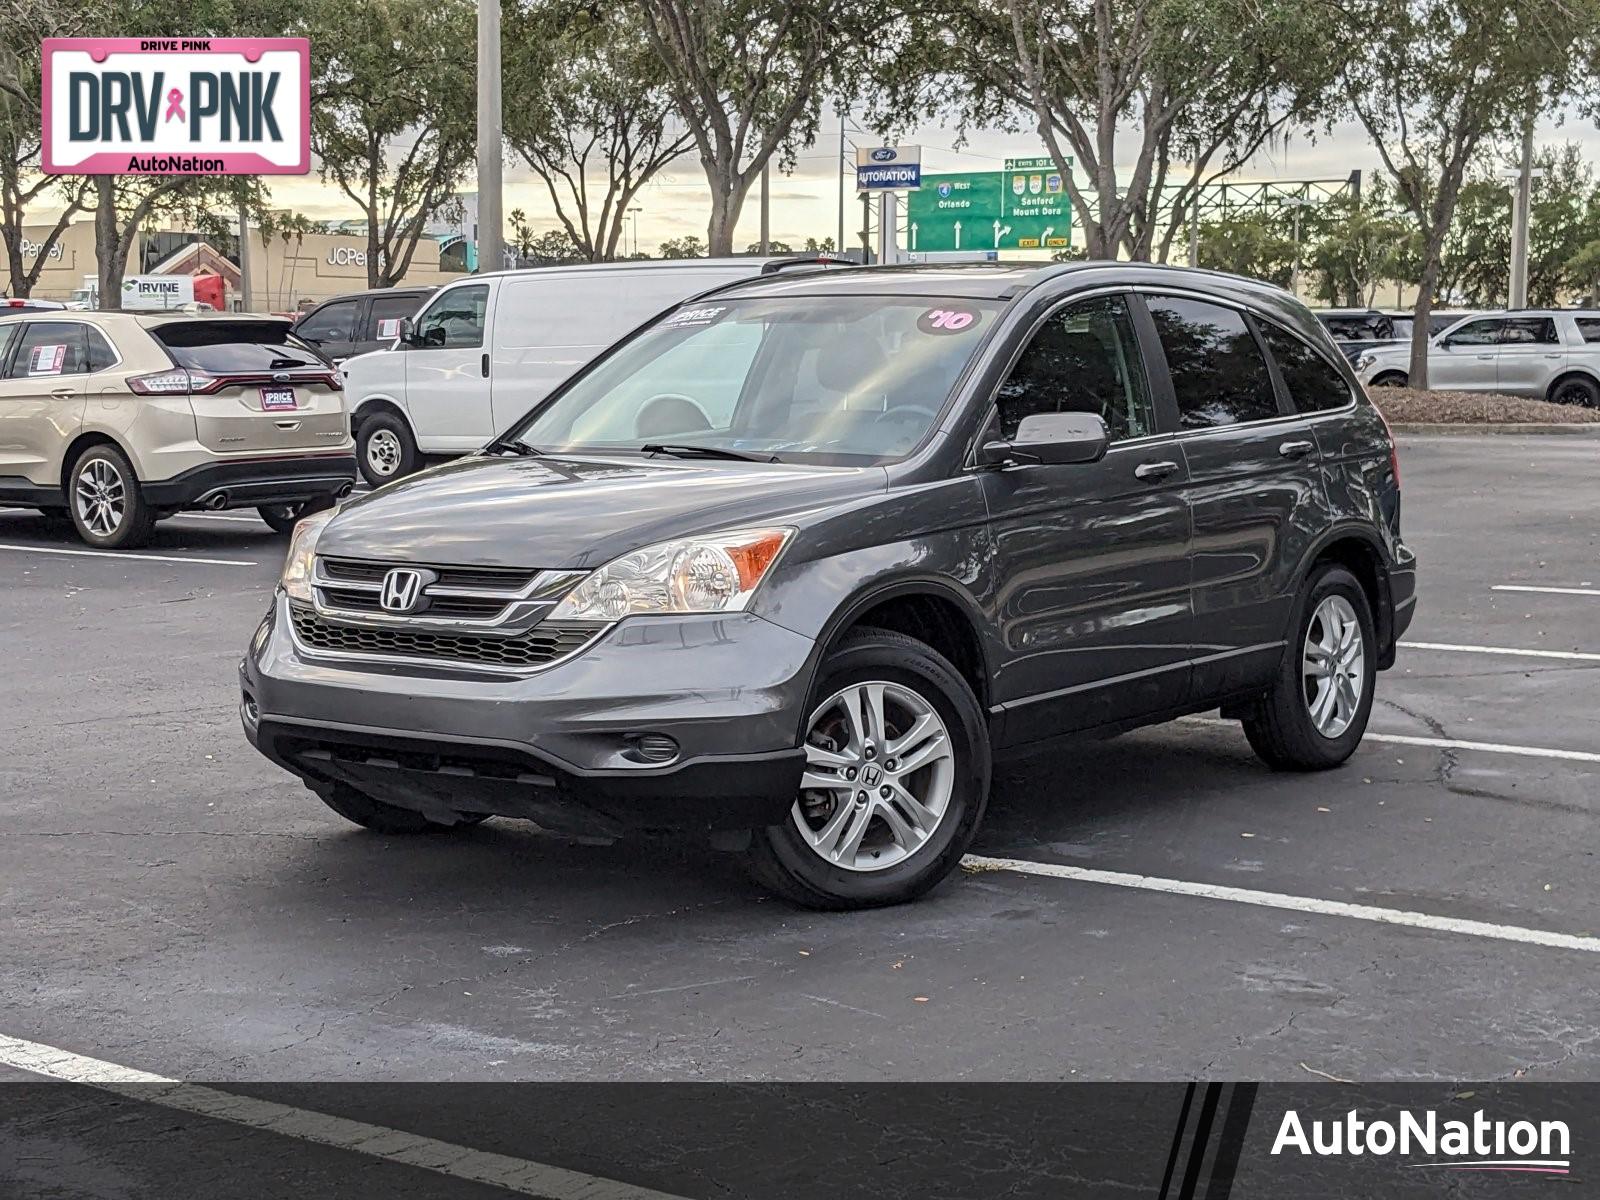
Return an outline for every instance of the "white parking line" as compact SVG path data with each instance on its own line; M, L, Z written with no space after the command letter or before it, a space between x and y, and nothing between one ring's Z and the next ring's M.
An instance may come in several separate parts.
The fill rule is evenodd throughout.
M1405 649L1543 658L1574 661L1600 661L1600 653L1573 652L1505 647L1404 641L1400 643L1400 648Z
M973 871L1002 871L1238 903L1297 912L1344 917L1488 939L1509 941L1554 948L1600 953L1600 938L1438 916L1419 912L1172 879L1025 860L968 855L962 865Z
M1363 741L1434 748L1464 750L1517 756L1600 763L1600 753L1513 744L1505 744L1386 733L1368 730L1363 734ZM1220 718L1219 717L1180 717L1179 723L1220 727L1239 727L1236 721Z
M265 522L258 516L249 516L218 513L188 512L181 512L168 519L184 519L218 521L238 523L250 523L266 529Z
M1577 587L1541 586L1527 585L1493 585L1490 590L1502 592L1515 592L1572 595L1600 596L1600 589Z
M683 1200L671 1194L531 1160L483 1151L403 1131L187 1083L81 1055L44 1044L0 1035L0 1063L29 1072L114 1093L132 1099L371 1157L548 1200Z
M256 561L219 558L208 558L162 555L139 552L106 551L0 543L0 551L10 551L71 556L87 556L108 558L131 562L157 562L255 567L261 565Z

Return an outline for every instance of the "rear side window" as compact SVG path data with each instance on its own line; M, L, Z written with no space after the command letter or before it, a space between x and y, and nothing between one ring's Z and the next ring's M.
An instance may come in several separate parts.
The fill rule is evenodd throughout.
M150 329L151 336L162 345L177 366L213 374L254 373L310 367L327 367L327 361L308 345L293 336L287 324L271 321L202 320L183 322L161 322Z
M307 340L325 342L347 342L353 340L358 307L358 301L341 301L324 305L300 321L295 327L296 335Z
M83 373L89 369L83 325L75 322L31 322L23 329L7 378L22 379Z
M1232 308L1180 297L1148 296L1147 303L1159 334L1174 388L1182 428L1190 430L1223 427L1279 417L1275 393L1263 354L1242 313Z
M1046 318L1025 349L997 394L1002 438L1013 439L1023 418L1042 413L1081 412L1101 415L1113 440L1125 440L1155 432L1150 393L1125 297L1107 296L1072 304Z
M0 323L0 369L4 368L12 344L21 326L17 321L8 323Z
M1505 323L1501 336L1501 342L1506 345L1531 344L1558 344L1558 338L1554 319L1549 317L1521 317L1508 319Z
M1333 365L1305 341L1265 320L1257 323L1282 376L1296 411L1303 413L1342 408L1351 401L1351 391Z
M452 288L439 295L417 321L416 332L417 345L427 348L468 348L482 346L484 338L485 320L489 288L485 285L472 285Z
M1580 334L1586 343L1593 343L1600 342L1600 318L1576 318L1575 323Z

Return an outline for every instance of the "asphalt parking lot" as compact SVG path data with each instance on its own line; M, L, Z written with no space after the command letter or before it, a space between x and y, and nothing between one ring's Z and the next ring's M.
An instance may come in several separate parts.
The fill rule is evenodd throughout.
M916 906L841 916L802 913L767 897L715 852L656 844L576 845L503 820L451 838L389 841L349 827L249 748L237 727L235 665L275 581L285 543L248 515L186 516L163 525L147 552L93 554L26 512L0 511L0 906L0 1035L163 1076L205 1080L734 1079L1583 1079L1600 1064L1600 894L1593 886L1600 806L1598 443L1582 437L1413 439L1402 445L1406 537L1420 555L1422 604L1397 668L1381 677L1371 736L1346 768L1316 777L1275 776L1255 761L1236 727L1195 719L1003 767L973 868ZM10 1053L0 1078L28 1078Z

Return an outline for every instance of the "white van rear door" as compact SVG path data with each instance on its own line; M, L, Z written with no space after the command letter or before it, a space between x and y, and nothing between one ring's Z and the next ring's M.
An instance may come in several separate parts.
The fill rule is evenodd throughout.
M759 267L708 267L704 270L600 266L503 280L497 309L492 357L492 400L495 429L507 429L568 377L650 317L704 290L756 274Z
M420 448L426 452L462 452L475 450L495 433L491 401L491 360L486 333L494 316L496 279L450 286L438 292L414 320L414 342L403 351L406 361L406 404Z

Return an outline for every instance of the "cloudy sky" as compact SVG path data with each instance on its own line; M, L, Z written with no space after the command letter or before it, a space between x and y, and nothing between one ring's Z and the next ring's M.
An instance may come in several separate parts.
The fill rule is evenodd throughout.
M799 246L808 236L833 236L838 224L838 122L829 120L824 126L818 144L802 153L793 174L772 176L772 231L774 238ZM1360 126L1349 125L1311 139L1299 137L1261 154L1235 177L1241 180L1343 178L1358 167L1370 178L1382 165ZM673 165L646 188L639 201L638 238L640 249L653 252L662 240L693 233L704 237L709 197L697 159L691 154ZM1032 135L977 131L959 151L953 149L956 133L951 129L925 128L901 140L923 145L923 172L998 170L1004 157L1039 155L1043 150ZM271 182L275 202L317 219L338 220L359 215L336 188L321 184L314 174L304 178L278 178ZM556 225L544 187L526 169L507 165L505 211L523 207L536 230ZM1536 137L1540 144L1570 140L1583 142L1588 159L1600 166L1600 132L1592 122L1570 117L1540 122ZM754 190L743 211L736 246L757 240L758 207ZM861 218L852 192L846 192L846 238L852 240ZM849 130L850 143L873 144L873 138ZM1126 148L1131 157L1137 144L1130 140Z

